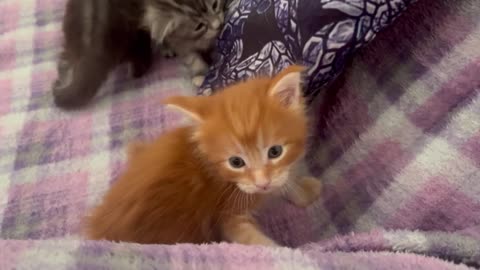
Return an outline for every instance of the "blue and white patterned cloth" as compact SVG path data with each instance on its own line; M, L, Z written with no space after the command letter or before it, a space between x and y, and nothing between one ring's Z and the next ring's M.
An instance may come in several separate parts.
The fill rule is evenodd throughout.
M378 32L388 25L410 5L415 0L232 0L227 4L228 11L225 26L219 37L212 67L198 94L209 95L213 90L220 89L228 85L253 76L275 74L285 67L294 63L308 66L305 94L310 98L314 97L322 87L338 75L353 52L373 39Z

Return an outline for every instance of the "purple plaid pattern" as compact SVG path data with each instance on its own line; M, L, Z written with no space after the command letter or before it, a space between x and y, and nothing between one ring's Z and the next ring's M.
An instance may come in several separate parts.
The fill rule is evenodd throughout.
M352 251L362 247L353 241L351 249L346 248L345 242L352 239L337 239L324 245L320 244L298 250L286 249L275 249L251 246L242 246L234 244L220 244L196 246L192 245L163 246L127 244L121 243L62 240L58 241L53 240L33 241L12 240L4 242L7 253L0 253L0 268L5 269L63 269L207 269L211 270L238 269L260 269L264 270L283 269L381 269L404 270L461 270L474 269L437 259L410 254L396 253L373 253L360 250L356 252L345 252L340 250ZM392 234L377 234L371 235L360 235L360 239L364 241L375 241L378 251L385 249L391 245L389 241L398 235Z
M235 264L242 263L242 269L275 269L279 267L344 269L355 267L393 269L400 261L408 269L467 269L462 266L416 255L388 253L368 253L359 251L410 251L478 265L480 261L480 128L480 26L478 19L480 8L476 0L443 1L421 0L356 56L352 65L330 91L326 91L312 110L315 117L312 145L308 158L312 171L325 182L323 198L304 211L282 201L268 206L259 218L268 233L283 244L294 247L303 246L297 251L286 249L277 250L233 245L185 246L163 247L48 239L80 236L82 218L90 207L95 204L121 170L125 160L124 147L131 141L150 137L181 122L179 116L165 111L158 103L166 95L191 93L185 70L174 61L158 61L154 71L143 79L134 81L127 78L126 68L120 68L105 85L95 104L80 112L62 112L53 107L49 87L55 75L55 60L60 44L60 24L65 0L2 0L0 4L0 176L0 237L7 240L0 240L0 269L37 267L34 269L93 268L118 269L119 264L128 269L130 262L138 268L152 264L174 268L202 262L201 269L235 269ZM351 232L361 233L338 237Z
M329 237L338 232L363 231L377 228L439 230L453 231L460 230L480 224L480 185L473 180L480 176L480 168L475 158L480 126L478 115L480 104L480 51L479 26L476 12L480 11L480 6L472 1L459 1L454 4L447 1L425 1L417 4L388 31L380 34L370 47L361 52L346 75L337 92L335 108L324 123L318 122L320 136L314 136L316 148L311 155L312 165L316 173L326 182L325 202L317 205L329 213L327 225L334 229L323 228L323 237Z
M65 0L29 0L21 2L6 0L0 2L0 89L0 234L1 238L34 239L79 235L80 223L87 210L98 199L121 168L125 160L124 147L132 141L151 137L181 121L179 115L166 112L159 102L168 95L193 93L185 70L175 61L158 61L154 70L142 80L130 80L127 67L120 67L105 85L96 103L82 111L74 112L64 112L55 108L49 91L56 74L56 57L59 52L61 41L61 23Z

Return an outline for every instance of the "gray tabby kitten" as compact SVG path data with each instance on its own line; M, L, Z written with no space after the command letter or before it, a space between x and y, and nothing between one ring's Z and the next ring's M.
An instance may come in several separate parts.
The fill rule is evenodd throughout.
M204 76L208 69L208 67L200 52L206 51L210 48L222 25L224 20L224 4L223 0L147 0L147 8L143 23L151 32L151 37L159 44L163 44L164 55L170 55L174 54L179 55L190 70L193 76L193 84L198 87L204 81Z
M58 62L58 77L53 86L54 102L60 107L70 109L85 105L94 97L112 69L122 63L130 63L133 68L133 77L139 77L145 74L152 65L153 54L154 48L159 47L163 54L177 54L191 70L195 86L201 84L208 67L200 54L210 49L219 31L224 19L224 0L68 0L63 24L64 38L64 47Z

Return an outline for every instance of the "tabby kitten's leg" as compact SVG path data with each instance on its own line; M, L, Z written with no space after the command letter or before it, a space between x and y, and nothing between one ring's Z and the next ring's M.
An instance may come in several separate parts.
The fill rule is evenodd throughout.
M169 46L166 44L162 44L160 47L160 52L163 57L168 59L173 58L177 56L176 52Z
M58 65L58 79L54 82L53 89L54 102L59 107L67 109L73 109L87 104L95 95L104 81L105 81L110 71L114 66L108 56L102 56L95 54L86 54L74 60L69 58L65 51L61 56Z
M205 76L208 70L208 66L201 55L200 54L195 52L192 52L182 57L184 63L189 69L192 75L192 82L195 87L200 87L203 82L205 78Z
M151 67L153 63L152 41L149 33L142 30L137 32L135 42L132 43L132 47L130 49L130 60L133 70L133 77L138 78L144 75L148 72Z
M322 189L322 184L320 180L310 175L304 160L303 159L297 163L290 173L288 187L286 195L287 199L297 206L306 207L312 203L317 200L321 193Z
M275 242L263 233L261 232L252 216L248 214L242 214L229 217L223 222L222 226L222 230L224 238L229 241L241 244L250 245L279 246Z

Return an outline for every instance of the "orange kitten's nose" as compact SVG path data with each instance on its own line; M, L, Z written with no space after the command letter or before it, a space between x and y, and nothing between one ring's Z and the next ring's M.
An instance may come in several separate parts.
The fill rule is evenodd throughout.
M271 179L265 175L264 171L260 170L255 170L253 174L254 178L254 183L256 187L264 191L269 189L271 183Z

